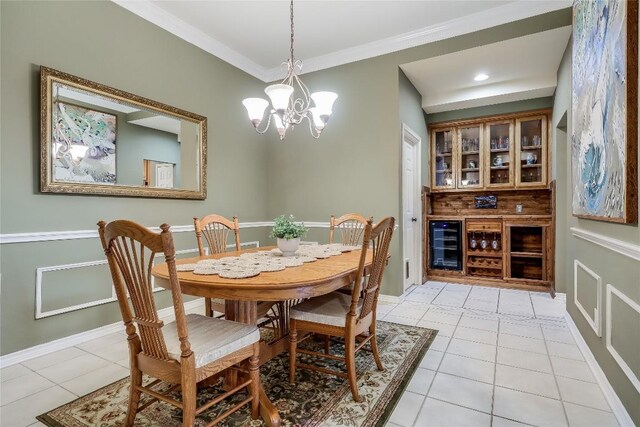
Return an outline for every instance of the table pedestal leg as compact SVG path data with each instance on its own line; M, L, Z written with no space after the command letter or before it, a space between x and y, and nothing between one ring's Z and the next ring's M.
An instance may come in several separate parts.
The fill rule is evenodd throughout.
M225 300L225 319L252 325L257 325L257 302L253 301L241 301ZM282 423L278 412L265 393L261 384L259 393L260 403L260 413L267 426L272 427L279 427ZM237 371L230 370L225 378L225 383L230 386L238 384Z

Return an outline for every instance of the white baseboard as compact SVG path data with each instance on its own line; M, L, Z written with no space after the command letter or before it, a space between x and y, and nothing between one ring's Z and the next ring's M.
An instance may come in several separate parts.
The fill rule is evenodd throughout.
M621 427L634 427L635 424L629 415L621 401L614 390L584 339L580 333L576 325L568 312L565 312L565 319L572 335L577 345L581 351L595 378L604 394L606 399L610 406L617 420Z
M41 344L15 352L0 357L0 367L3 368L37 357L83 343L115 332L124 331L122 320L114 323L90 330L65 337ZM175 319L175 313L172 305L158 311L159 317L166 322L171 321ZM200 306L204 307L204 299L199 298L184 304L185 310L189 310L194 309Z
M397 296L380 294L378 298L379 301L383 303L394 304L399 304L402 300L400 296Z

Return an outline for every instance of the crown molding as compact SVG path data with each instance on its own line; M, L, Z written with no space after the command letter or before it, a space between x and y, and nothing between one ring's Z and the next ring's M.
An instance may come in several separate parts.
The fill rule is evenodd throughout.
M157 6L148 0L110 0L114 3L148 21L215 56L232 65L261 80L266 82L267 74L267 70L245 56L234 50L172 14Z
M321 70L386 54L474 32L534 16L570 7L572 6L572 0L546 1L538 1L534 2L521 0L512 3L455 19L376 41L341 50L320 56L304 59L302 74ZM282 70L280 66L267 70L268 81L274 81L282 78Z
M473 32L572 6L572 0L546 0L533 2L520 0L512 3L423 28L391 37L303 60L304 66L302 73L308 73L386 54L405 49ZM147 0L111 0L112 2L240 69L264 82L280 80L283 76L281 65L268 70L257 63Z

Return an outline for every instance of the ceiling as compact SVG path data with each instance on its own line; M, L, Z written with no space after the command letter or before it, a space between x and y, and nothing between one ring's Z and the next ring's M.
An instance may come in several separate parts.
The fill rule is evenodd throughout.
M296 58L304 60L304 72L323 69L471 32L555 10L571 6L571 0L472 0L352 1L348 0L334 1L296 0L294 5ZM143 0L111 0L121 6L176 35L266 82L280 79L283 75L280 65L289 56L289 2L284 0L241 1Z
M428 113L432 113L548 96L553 95L557 82L557 71L571 33L571 27L567 26L501 42L401 65L402 69L415 87L422 95L422 107ZM480 73L488 74L490 78L481 82L474 81L474 77Z

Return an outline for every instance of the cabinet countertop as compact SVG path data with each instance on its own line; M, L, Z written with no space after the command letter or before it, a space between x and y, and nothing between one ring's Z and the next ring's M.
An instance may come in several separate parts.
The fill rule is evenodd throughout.
M514 220L551 220L553 216L549 215L538 215L516 214L492 215L458 215L454 214L450 215L431 215L427 214L427 219L458 220L462 219L473 220L495 219Z

